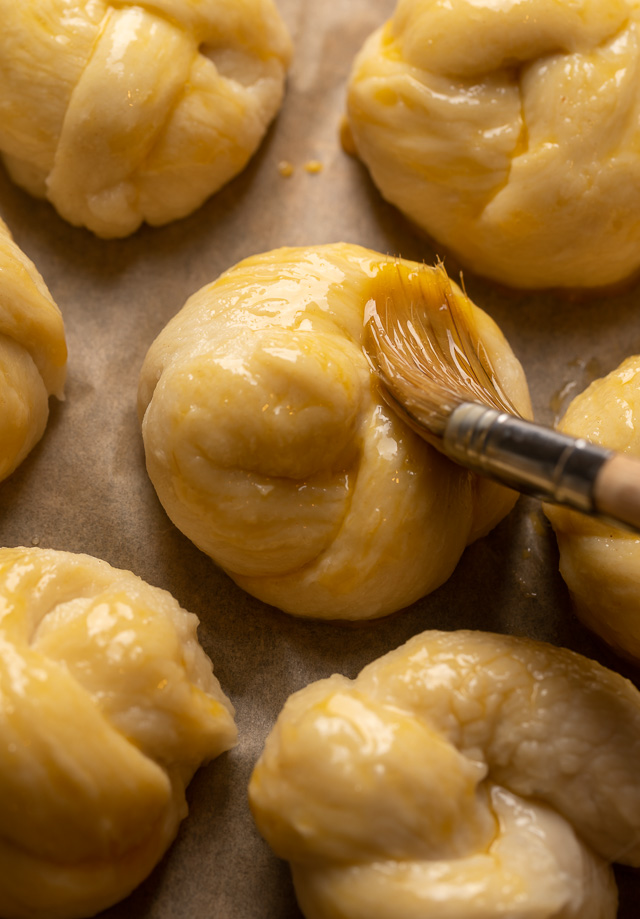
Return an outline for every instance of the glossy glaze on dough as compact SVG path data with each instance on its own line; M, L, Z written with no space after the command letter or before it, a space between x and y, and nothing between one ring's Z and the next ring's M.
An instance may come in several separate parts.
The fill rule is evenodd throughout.
M348 90L348 117L355 147L383 195L445 248L478 273L517 287L594 287L621 281L640 268L640 79L640 4L631 0L400 0L392 18L368 39L354 63Z
M47 198L65 219L106 238L130 235L144 221L156 226L186 215L245 167L279 108L291 50L289 36L272 0L146 0L140 3L85 0L0 0L0 112L0 154L15 181L34 195Z
M516 494L470 475L428 446L385 405L363 350L363 318L370 280L385 256L354 245L335 244L310 248L286 248L248 258L193 295L151 346L140 375L139 405L148 471L162 504L176 525L251 594L296 615L358 619L383 615L406 606L442 583L452 572L466 544L492 528L512 508ZM524 373L496 325L478 309L477 321L504 388L525 415L531 411Z
M91 916L127 895L153 868L172 841L187 810L184 790L198 766L234 745L236 734L231 703L224 695L196 636L197 618L181 608L171 595L89 556L48 550L0 548L0 786L3 803L0 815L0 915L5 919L68 919Z
M583 621L617 650L640 661L640 539L638 535L561 508L546 506L545 511L555 529L560 553L560 571L569 588L576 611ZM571 434L640 458L640 355L628 358L617 368L603 378L597 380L573 400L559 424L560 429Z
M36 267L12 239L9 229L0 218L0 481L12 473L43 435L49 415L49 395L62 399L66 372L67 352L64 326L62 316Z
M250 778L250 803L259 830L279 857L290 860L299 903L307 919L560 919L616 919L617 897L610 861L640 866L640 693L629 681L580 655L539 642L479 632L425 632L366 667L354 681L338 675L313 683L288 698Z

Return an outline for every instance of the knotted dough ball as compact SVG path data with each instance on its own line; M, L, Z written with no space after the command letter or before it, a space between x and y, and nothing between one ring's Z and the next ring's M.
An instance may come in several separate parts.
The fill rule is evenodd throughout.
M142 3L95 0L0 0L0 154L13 180L34 195L47 198L70 224L85 226L101 237L122 237L134 232L143 221L156 226L187 215L246 166L279 108L291 49L289 36L272 0L146 0Z
M180 607L170 594L89 556L44 549L0 549L0 785L3 803L0 812L0 915L5 919L68 919L91 916L122 898L147 876L171 843L186 812L185 787L201 763L232 747L236 738L232 706L224 694L196 637L197 618Z
M305 616L358 619L383 615L406 606L442 583L452 572L465 546L495 525L514 506L515 494L468 473L425 444L384 402L363 348L364 312L372 277L388 258L355 245L335 244L318 247L281 249L248 258L193 295L152 344L144 362L139 381L139 406L148 472L164 508L177 527L253 595L288 612ZM474 306L479 329L504 388L525 415L531 410L523 370L493 320ZM412 263L400 263L418 270L437 271ZM454 296L465 296L454 284Z
M0 218L0 481L12 473L43 435L49 415L49 395L62 399L66 374L67 351L64 326L61 314L36 267L14 242L5 223Z
M615 919L617 894L609 862L640 866L640 693L630 682L585 657L536 641L484 633L427 631L366 667L354 681L337 674L308 686L288 699L255 766L249 789L251 807L260 832L279 856L290 861L298 900L307 919L532 919Z
M513 286L536 288L553 286L588 287L613 284L640 268L640 5L634 0L507 0L400 0L392 18L368 39L355 61L348 88L348 120L355 147L383 196L473 271Z
M548 505L544 511L555 529L560 555L560 571L568 586L576 612L586 625L620 652L640 661L640 540L637 534L571 511ZM604 377L595 381L572 401L558 426L561 431L640 458L640 356L635 355L624 360L619 367Z

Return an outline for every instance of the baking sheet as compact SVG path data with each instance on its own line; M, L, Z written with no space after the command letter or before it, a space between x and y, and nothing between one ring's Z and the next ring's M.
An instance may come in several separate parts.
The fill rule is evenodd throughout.
M346 241L412 259L432 261L436 253L378 194L361 165L342 151L338 134L349 67L364 38L393 12L394 0L344 0L319 4L306 0L278 0L295 42L295 55L282 112L247 170L191 217L158 230L144 228L127 240L104 242L63 222L48 204L29 199L0 172L0 209L21 248L35 261L64 315L70 356L65 403L53 402L46 436L19 469L0 486L0 545L37 545L92 554L166 589L201 619L200 638L237 710L240 745L198 773L189 788L190 815L165 860L130 898L102 914L107 919L205 919L300 919L286 865L275 858L254 829L246 799L247 782L265 737L289 693L336 671L354 677L362 666L426 628L478 628L531 636L575 649L639 681L639 671L614 656L576 622L560 575L554 537L536 502L525 498L491 535L470 547L447 584L408 610L377 622L353 625L295 620L244 594L168 521L147 478L135 406L138 373L148 346L189 295L243 257L280 246ZM572 394L640 348L640 287L614 295L572 300L563 295L513 293L465 273L468 295L495 317L527 371L537 419L550 423ZM637 919L640 890L639 872L620 868L621 919ZM288 178L278 168L284 160L294 167ZM312 160L322 164L319 173L307 169Z

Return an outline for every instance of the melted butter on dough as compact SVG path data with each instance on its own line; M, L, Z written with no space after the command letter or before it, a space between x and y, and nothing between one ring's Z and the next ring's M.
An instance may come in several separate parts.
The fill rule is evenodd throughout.
M634 0L524 0L499 4L486 0L400 0L392 18L366 41L354 64L348 88L348 115L353 144L383 195L472 270L516 287L595 287L622 281L640 268L639 129L640 5Z
M0 782L4 803L0 817L0 914L15 919L70 919L94 915L125 896L150 873L172 841L187 810L184 790L198 766L234 745L236 734L231 703L224 695L196 636L197 618L181 608L171 595L89 556L47 550L0 548L0 688L3 700L0 734Z
M6 225L0 219L0 405L0 481L12 473L43 435L49 415L48 399L51 394L63 399L67 357L66 341L62 315L35 266L14 242Z
M488 919L508 916L512 919L616 919L617 897L610 861L639 866L640 783L637 766L640 749L640 693L629 681L578 654L526 639L466 631L426 632L367 666L354 681L337 674L308 686L288 698L256 764L249 786L250 805L259 830L279 857L290 860L298 900L306 919L413 919L427 915L432 919Z
M544 511L554 527L560 552L560 571L569 588L577 613L584 622L618 651L640 661L640 538L635 534L567 510L547 505ZM558 426L562 431L640 458L640 356L631 356L607 376L595 381L572 401Z
M516 494L466 473L423 442L385 404L363 349L363 319L369 281L385 256L355 245L337 244L311 248L288 248L250 257L192 296L151 347L140 374L139 406L148 472L164 507L176 525L251 594L296 615L358 619L383 615L406 606L442 583L453 570L466 544L491 529L512 508ZM526 416L531 411L523 370L493 320L475 308L483 339L505 389Z
M86 226L101 237L117 237L132 234L143 221L156 226L187 215L246 166L280 105L291 51L289 36L272 0L151 0L141 3L108 3L101 0L82 0L71 6L62 0L20 2L0 0L0 12L4 26L0 40L0 102L3 114L0 130L0 153L14 181L35 195L47 198L70 224Z

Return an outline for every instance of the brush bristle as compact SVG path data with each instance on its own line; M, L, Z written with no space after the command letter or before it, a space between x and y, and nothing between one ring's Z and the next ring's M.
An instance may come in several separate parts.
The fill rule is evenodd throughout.
M365 314L368 337L366 344L371 362L378 372L392 407L424 438L439 446L448 418L457 406L466 402L477 402L516 415L520 415L500 386L493 365L479 335L472 302L460 290L456 293L443 266L412 268L401 262L389 261L381 266L373 279Z

